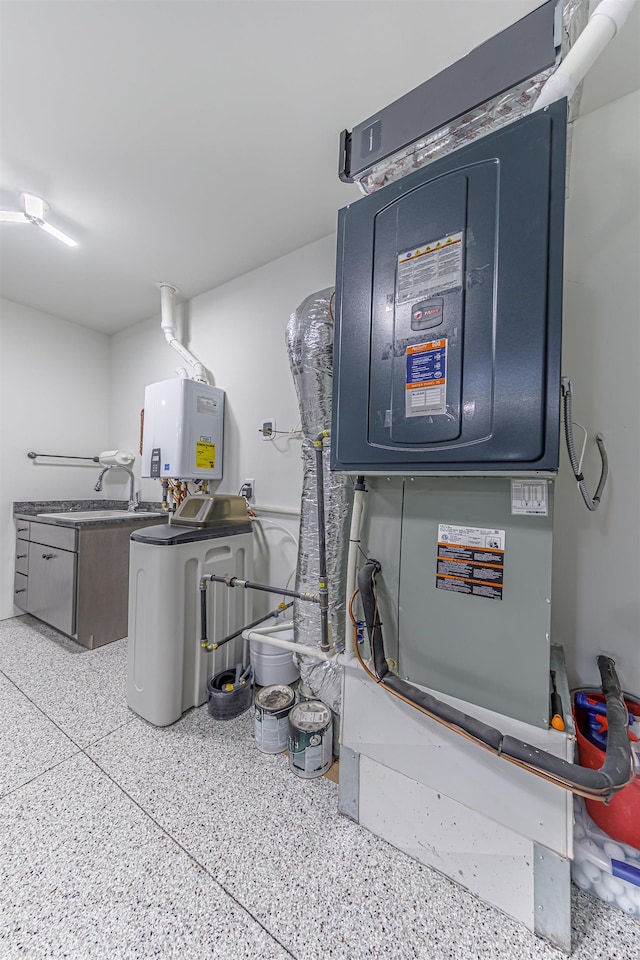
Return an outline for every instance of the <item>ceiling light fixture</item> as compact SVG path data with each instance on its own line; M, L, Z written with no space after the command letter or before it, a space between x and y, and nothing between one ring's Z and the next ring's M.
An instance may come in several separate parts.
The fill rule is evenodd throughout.
M45 216L50 210L49 205L41 198L31 194L23 193L20 198L24 208L24 212L8 211L0 210L0 222L19 223L30 223L41 227L44 231L69 247L77 247L77 242L45 220Z

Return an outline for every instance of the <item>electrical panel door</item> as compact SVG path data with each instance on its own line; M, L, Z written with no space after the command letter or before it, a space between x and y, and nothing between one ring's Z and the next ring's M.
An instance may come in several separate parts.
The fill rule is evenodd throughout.
M566 134L566 104L565 100L469 145L339 211L332 450L332 468L354 472L551 472L558 468L563 234Z

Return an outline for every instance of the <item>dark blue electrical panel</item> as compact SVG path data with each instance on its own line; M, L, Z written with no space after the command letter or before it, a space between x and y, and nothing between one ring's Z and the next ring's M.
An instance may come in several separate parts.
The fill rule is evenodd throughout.
M560 373L566 135L566 101L562 101L470 144L347 207L339 212L331 465L333 469L362 473L392 473L557 471L559 451Z

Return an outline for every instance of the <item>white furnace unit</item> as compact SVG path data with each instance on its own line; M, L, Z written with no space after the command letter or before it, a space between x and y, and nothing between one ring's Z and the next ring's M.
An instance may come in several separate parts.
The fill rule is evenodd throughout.
M141 477L216 480L222 479L224 410L225 395L223 390L195 380L175 378L148 385L145 389L144 420L144 432Z

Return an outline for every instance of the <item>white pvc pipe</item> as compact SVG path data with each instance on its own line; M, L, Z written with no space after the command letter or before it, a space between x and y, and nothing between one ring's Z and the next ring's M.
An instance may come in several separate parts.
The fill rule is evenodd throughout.
M356 577L358 553L360 545L360 538L365 490L355 490L351 519L346 578L346 602L348 603L356 587ZM349 660L354 656L353 633L353 627L347 612L345 628L344 649L345 659Z
M270 519L255 516L250 518L252 522L260 524L266 524L285 534L298 550L298 541L294 534L283 525Z
M636 0L601 0L589 19L588 23L565 58L544 85L533 109L539 110L560 99L571 97L582 80L609 43L624 24Z
M337 659L338 654L334 652L322 652L319 648L311 647L284 640L273 636L268 636L268 640L263 634L256 632L252 632L248 634L248 640L255 640L263 642L267 642L271 645L303 655L326 661L333 661Z
M267 505L251 505L251 509L257 513L261 512L263 513L280 515L300 518L300 510L296 508Z
M194 379L201 382L209 383L205 367L177 338L176 334L174 312L174 298L177 288L170 284L159 283L161 303L161 326L168 344L194 369ZM181 376L185 373L184 368L179 368L178 372Z
M262 633L266 635L289 629L293 629L293 620L285 620L278 624L275 624L263 627L256 628L253 632L256 633Z

